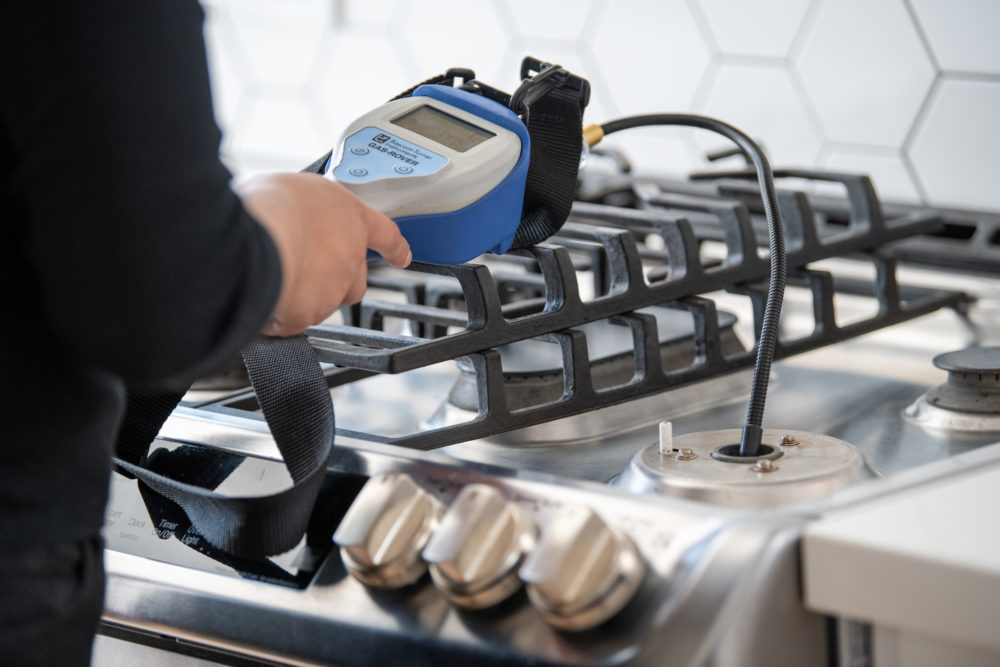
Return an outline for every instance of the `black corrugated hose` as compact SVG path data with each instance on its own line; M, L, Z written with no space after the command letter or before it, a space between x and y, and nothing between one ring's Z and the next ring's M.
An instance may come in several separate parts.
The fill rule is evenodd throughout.
M754 375L749 402L747 419L742 434L739 450L739 456L757 456L762 438L762 424L769 378L778 332L778 322L782 305L786 280L786 252L783 225L777 200L771 167L762 149L742 131L722 121L713 118L691 114L649 114L621 118L600 125L604 135L635 127L664 125L696 127L718 133L733 141L752 162L758 177L768 229L770 257L770 280L757 351Z

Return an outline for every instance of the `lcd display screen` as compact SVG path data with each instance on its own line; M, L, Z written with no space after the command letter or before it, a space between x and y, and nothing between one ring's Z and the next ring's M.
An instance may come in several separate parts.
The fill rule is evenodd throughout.
M494 136L494 133L462 120L425 104L390 121L393 123L459 152L465 152Z

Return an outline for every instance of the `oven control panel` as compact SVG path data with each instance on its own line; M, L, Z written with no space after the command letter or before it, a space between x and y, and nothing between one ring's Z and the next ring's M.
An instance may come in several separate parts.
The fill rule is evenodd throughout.
M690 664L709 653L756 656L754 664L809 665L824 657L826 622L799 605L798 542L804 522L794 517L735 511L663 497L633 495L601 484L462 461L441 455L343 440L334 451L310 527L299 549L268 559L233 559L210 548L174 508L141 491L134 480L115 479L106 530L108 583L104 619L117 637L144 644L159 636L170 650L216 651L270 664L426 664L639 665ZM278 485L282 466L267 448L274 446L265 432L224 430L202 420L171 421L154 446L154 458L162 465L194 460L213 477L204 483L232 493L269 480ZM764 630L778 623L795 641L757 645L750 627ZM733 617L751 598L762 612L754 617ZM197 444L213 442L239 442L243 452Z
M450 602L465 610L478 610L500 604L526 585L528 599L546 621L563 631L589 630L616 615L635 595L647 567L633 540L587 505L563 506L543 527L537 524L524 508L509 500L501 490L484 482L465 485L447 508L404 473L391 473L371 478L354 501L334 535L347 571L362 583L376 588L395 589L414 584L429 568L431 581Z

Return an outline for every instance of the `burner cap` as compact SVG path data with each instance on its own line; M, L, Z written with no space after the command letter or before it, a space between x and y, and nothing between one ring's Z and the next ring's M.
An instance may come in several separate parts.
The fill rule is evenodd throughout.
M948 371L948 377L945 383L930 390L927 395L928 403L943 409L966 413L983 414L1000 414L1000 347L970 347L965 349L946 353L937 356L932 360L936 367Z
M941 354L934 357L933 362L936 367L951 372L963 373L1000 374L1000 347L970 347L964 349ZM993 378L993 384L996 384L996 378Z

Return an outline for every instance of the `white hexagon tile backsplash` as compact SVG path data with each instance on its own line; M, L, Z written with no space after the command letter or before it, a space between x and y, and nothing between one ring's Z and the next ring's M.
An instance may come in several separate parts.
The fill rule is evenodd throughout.
M1000 211L1000 0L505 0L205 0L206 34L217 117L224 131L223 154L238 178L259 171L301 168L331 147L350 120L417 82L453 66L474 68L481 79L510 91L516 85L520 58L527 54L562 64L592 80L593 96L586 120L599 123L617 116L660 111L694 111L728 119L762 141L776 165L813 166L871 173L884 199ZM642 172L680 173L705 166L704 152L721 146L721 141L689 131L653 129L610 137Z

